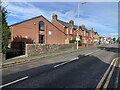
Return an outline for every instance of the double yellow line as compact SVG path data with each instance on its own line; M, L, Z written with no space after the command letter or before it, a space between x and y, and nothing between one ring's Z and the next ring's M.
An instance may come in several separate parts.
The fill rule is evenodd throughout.
M113 59L110 65L106 71L104 75L98 84L96 88L96 90L99 90L101 87L105 79L106 79L106 81L105 84L103 85L103 87L102 87L105 90L108 87L108 84L109 84L110 80L111 79L112 75L118 60L118 58ZM107 77L107 75L109 76ZM109 75L108 75L109 74Z

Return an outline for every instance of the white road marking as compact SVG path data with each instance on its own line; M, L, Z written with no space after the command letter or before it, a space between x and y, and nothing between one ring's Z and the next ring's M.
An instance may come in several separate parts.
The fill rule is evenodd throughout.
M26 79L30 77L29 76L25 76L27 77L24 77L20 79L14 81L0 86L0 88L2 88L10 85L21 81Z
M73 61L80 58L77 58L79 57L75 58L74 58L68 61L62 63L54 66L54 68L58 67L65 64Z
M12 69L9 71L17 71L21 69L17 68L16 69Z
M92 51L91 53L85 54L85 56L87 56L93 53Z
M96 88L96 90L100 89L101 86L106 77L110 70L112 66L116 59L117 58L113 59L110 65L106 71L102 78L98 84Z
M60 64L54 66L54 68L61 66L65 64L73 61L79 59L77 56L76 58L74 58L68 61L66 61ZM85 54L85 56L89 55L100 50L99 48L98 50L97 50L93 52L91 52L87 54Z
M85 54L85 56L87 56L100 50L99 48L98 50Z

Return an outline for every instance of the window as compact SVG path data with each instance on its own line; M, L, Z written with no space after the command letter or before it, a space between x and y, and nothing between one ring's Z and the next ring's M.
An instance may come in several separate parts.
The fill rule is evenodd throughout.
M45 25L43 21L40 21L39 24L39 30L44 31L45 27Z
M72 34L72 27L70 30L70 34Z
M84 29L84 36L86 36L86 31Z

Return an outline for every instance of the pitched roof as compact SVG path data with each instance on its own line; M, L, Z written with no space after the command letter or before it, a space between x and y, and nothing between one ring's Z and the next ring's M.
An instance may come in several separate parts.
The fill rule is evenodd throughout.
M34 17L20 22L10 25L9 27L12 26L25 22L30 20L42 17L46 20L58 30L63 33L66 34L58 28L48 20L43 16L41 14L40 16Z
M81 29L84 30L88 32L90 31L86 28Z
M70 26L70 23L65 22L61 20L57 19L57 21L63 25L63 26L68 27Z
M57 21L61 24L66 27L69 27L70 25L70 23L57 19ZM85 30L88 34L89 30L86 28L83 28L82 31L84 31ZM75 30L76 28L77 30L78 26L75 25L73 26ZM81 28L81 26L79 26L79 28Z
M61 24L66 27L69 27L70 25L70 23L57 19L57 21ZM74 27L76 30L78 26L74 25Z
M98 35L100 35L96 32L93 32Z
M37 16L26 20L13 24L8 27L13 26L24 22L34 19L41 17L44 17L41 15L39 16Z

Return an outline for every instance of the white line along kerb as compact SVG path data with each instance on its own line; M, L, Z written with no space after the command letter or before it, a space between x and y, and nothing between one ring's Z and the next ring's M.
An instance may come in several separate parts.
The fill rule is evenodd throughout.
M0 86L0 88L2 88L10 85L21 81L26 79L30 77L29 76L25 76L27 77L24 77L20 79L14 81Z

